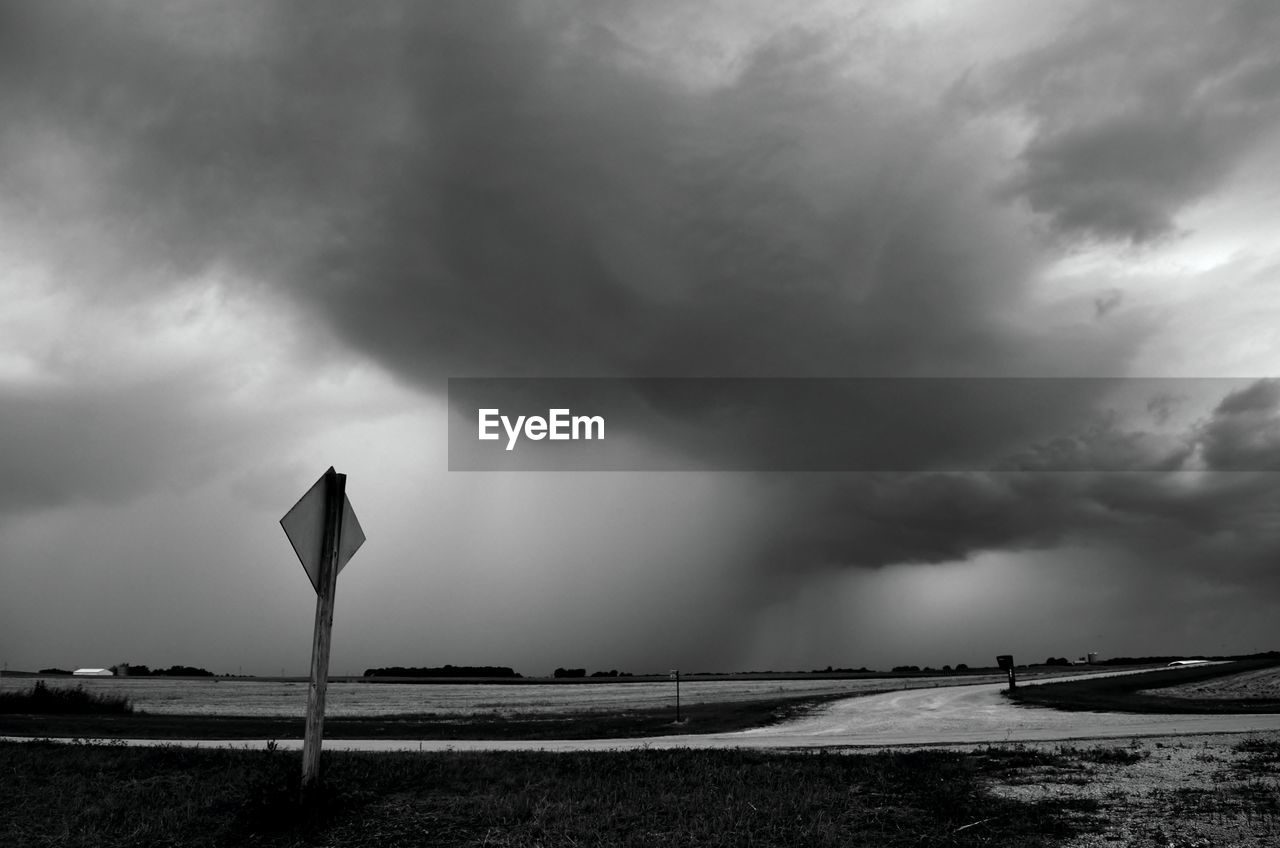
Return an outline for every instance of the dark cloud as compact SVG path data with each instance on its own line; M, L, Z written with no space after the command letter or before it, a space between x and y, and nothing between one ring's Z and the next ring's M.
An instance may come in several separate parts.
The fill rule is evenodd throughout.
M1184 473L1167 473L1047 474L848 475L825 482L808 481L805 487L792 491L770 544L761 548L761 567L767 571L782 566L797 574L844 567L873 568L904 563L943 563L963 561L988 551L1033 552L1065 547L1125 552L1130 561L1157 580L1195 575L1222 585L1276 586L1272 565L1280 551L1280 528L1273 517L1280 504L1271 474L1263 472L1220 474L1188 481Z
M463 373L803 375L1108 371L1133 343L1120 333L1086 350L1041 328L1022 330L1001 317L1018 310L1024 281L1036 268L1031 249L985 194L997 165L951 112L906 101L843 70L840 38L799 25L783 26L745 52L735 78L706 90L633 68L625 42L608 34L608 15L575 26L593 37L568 39L561 14L483 4L381 5L377 14L350 15L292 6L146 9L67 4L11 10L5 49L6 158L1 165L15 203L37 231L59 233L59 258L114 292L142 279L171 279L218 262L278 284L353 343L417 382ZM87 185L73 192L58 183L72 164ZM53 148L60 161L38 167Z
M1175 232L1178 212L1220 186L1243 151L1257 144L1280 120L1280 89L1272 50L1280 34L1280 16L1274 6L1249 0L1206 7L1194 4L1128 4L1123 7L1087 6L1068 30L1057 34L1049 45L1010 62L1004 96L1031 121L1031 135L1021 154L1022 169L1009 188L1063 236L1144 242Z
M1280 471L1280 380L1272 379L1257 382L1247 388L1228 394L1216 408L1200 432L1204 462L1211 469L1244 471L1257 470Z
M1012 458L1011 470L1002 472L818 475L775 481L779 502L786 505L760 555L765 568L783 565L803 573L814 568L875 568L902 563L942 563L966 560L985 551L1033 551L1064 547L1124 550L1132 563L1160 580L1189 575L1211 576L1214 582L1244 586L1275 585L1274 560L1280 553L1280 490L1275 485L1279 388L1275 380L1262 380L1229 392L1208 419L1174 432L1149 432L1106 421L1074 435L1030 448ZM1044 463L1052 463L1053 473L1035 470ZM1075 460L1079 471L1062 470Z
M978 186L955 164L922 171L920 164L937 156L938 127L901 119L884 96L855 82L838 82L827 65L809 58L826 46L820 36L782 32L746 57L742 74L728 87L705 93L622 71L611 53L581 49L531 70L472 38L464 49L426 54L403 71L413 79L448 78L451 87L414 103L429 143L400 160L380 204L345 246L322 254L325 308L359 346L380 349L399 368L417 377L464 372L664 376L845 374L998 369L1024 341L993 323L992 306L1015 302L1032 260L1014 241L995 247L1000 228L970 214ZM518 34L545 55L549 33L524 29ZM485 81L482 98L473 93L476 77Z
M1145 332L1107 294L1086 334L1028 296L1044 260L1009 196L1021 198L1061 236L1146 242L1175 231L1180 210L1211 193L1276 122L1277 16L1271 4L1094 6L1065 33L1037 51L971 74L988 89L971 103L1018 114L1030 132L1010 175L999 130L956 107L947 91L901 93L858 64L843 33L784 21L744 46L730 74L702 80L639 61L609 6L455 2L316 7L309 3L67 3L0 6L0 212L61 278L99 298L142 298L211 267L228 267L244 286L262 285L408 384L439 394L446 376L1108 376L1124 373ZM1066 543L1113 545L1187 569L1222 567L1247 576L1276 553L1270 478L1254 472L1195 479L1168 474L1031 473L1064 465L1184 468L1197 444L1209 469L1273 467L1275 392L1264 385L1227 398L1201 430L1165 434L1096 424L1094 393L1056 395L995 433L975 434L983 453L1005 452L1010 473L752 477L774 518L751 533L752 550L731 557L772 576L828 567L947 562L985 551L1042 549ZM188 388L160 384L115 396L2 398L7 474L25 484L0 507L24 508L136 490L184 465L191 439L161 436L195 427ZM674 450L696 448L696 425L654 430ZM760 451L759 434L746 431L721 450ZM927 409L895 410L878 423L907 426Z
M1204 117L1193 116L1171 121L1166 113L1151 115L1126 114L1110 120L1066 129L1055 135L1037 137L1023 153L1026 171L1017 188L1034 211L1046 214L1056 230L1102 238L1126 238L1135 242L1147 241L1174 230L1174 214L1188 202L1207 192L1220 179L1229 159L1229 151L1216 150Z

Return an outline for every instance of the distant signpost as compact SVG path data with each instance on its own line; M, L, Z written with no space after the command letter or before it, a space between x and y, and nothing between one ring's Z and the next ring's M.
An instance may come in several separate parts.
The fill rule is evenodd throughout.
M317 599L303 753L302 791L305 798L310 797L318 779L337 575L366 539L345 492L346 475L337 473L332 466L279 521L316 591Z
M1002 669L1008 672L1009 689L1016 689L1016 672L1012 655L997 655L998 666Z

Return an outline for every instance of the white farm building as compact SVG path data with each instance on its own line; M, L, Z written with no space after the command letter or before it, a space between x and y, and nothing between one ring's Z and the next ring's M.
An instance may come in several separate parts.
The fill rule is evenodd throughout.
M114 674L110 669L102 668L82 668L74 670L73 675L76 676L104 677L114 676Z

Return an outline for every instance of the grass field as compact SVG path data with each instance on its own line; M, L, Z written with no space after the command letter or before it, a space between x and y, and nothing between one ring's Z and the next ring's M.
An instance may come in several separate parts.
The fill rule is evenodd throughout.
M325 739L578 739L639 737L680 734L727 732L763 726L798 716L828 701L850 697L844 693L750 701L691 704L681 710L682 723L674 724L674 708L624 710L618 713L584 712L514 716L483 714L462 717L455 715L423 715L325 718ZM135 712L130 714L0 714L0 735L73 738L236 739L254 738L301 739L304 727L302 718L154 715Z
M667 846L1027 846L1049 845L1092 824L1093 802L1078 800L1019 801L997 797L983 789L984 780L1066 759L1050 753L991 750L969 754L943 751L866 754L766 754L737 751L644 751L565 754L538 753L324 754L323 804L314 812L297 804L300 754L265 750L142 748L38 742L0 744L0 845L112 848L127 846L463 846Z
M1215 714L1280 712L1280 698L1209 698L1175 697L1148 693L1143 690L1183 685L1273 667L1279 664L1274 658L1181 668L1163 669L1137 674L1022 686L1005 694L1015 702L1071 710L1097 710L1144 713L1186 713Z

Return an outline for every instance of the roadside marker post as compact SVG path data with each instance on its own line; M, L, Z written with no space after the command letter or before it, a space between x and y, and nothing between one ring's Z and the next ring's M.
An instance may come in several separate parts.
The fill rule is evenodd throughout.
M1016 689L1016 677L1015 668L1012 655L998 655L997 660L999 667L1008 672L1009 689L1012 690Z
M280 521L317 594L303 751L302 778L302 794L304 802L312 797L320 776L320 758L337 575L366 539L345 493L346 475L337 473L331 466L322 476Z
M675 721L677 724L681 723L680 690L680 673L678 669L672 669L669 673L670 678L675 680L676 688L676 717Z

